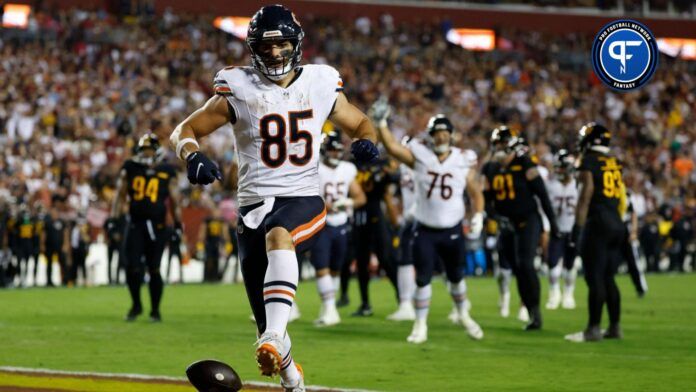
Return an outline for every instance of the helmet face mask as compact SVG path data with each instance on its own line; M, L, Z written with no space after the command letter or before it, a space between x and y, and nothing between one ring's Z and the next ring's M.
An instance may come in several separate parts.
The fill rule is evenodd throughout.
M436 154L446 154L450 149L452 140L453 126L450 120L443 114L439 114L430 118L427 126L428 136L428 143Z
M572 175L574 168L574 164L575 158L571 155L569 151L565 149L560 149L554 156L553 160L554 172L562 181L566 181L570 179Z
M301 46L304 33L294 14L288 9L280 5L264 6L252 17L249 26L246 42L251 54L252 63L253 67L269 79L276 81L281 80L300 64L302 53ZM280 56L272 56L273 46L280 46Z
M502 159L508 155L507 147L510 140L514 135L512 131L505 125L501 125L493 130L490 139L490 143L494 158L499 160Z
M322 142L322 148L321 148L323 157L326 164L332 167L336 167L340 163L344 150L344 148L340 131L336 130L337 131L332 131L324 135L324 139Z
M136 149L137 159L139 163L150 166L152 165L161 158L161 150L159 141L157 136L151 133L147 133L139 139L138 144Z

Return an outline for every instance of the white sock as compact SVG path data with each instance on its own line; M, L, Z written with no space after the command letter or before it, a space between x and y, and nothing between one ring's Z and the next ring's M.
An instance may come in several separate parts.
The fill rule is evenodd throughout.
M465 304L467 297L467 288L465 280L461 279L458 283L451 283L449 286L449 291L451 295L453 301L460 315L463 315L467 313Z
M332 277L328 274L320 277L316 280L318 292L324 306L328 308L335 306L335 290L334 283Z
M563 269L564 291L566 293L572 295L574 290L577 273L576 269L574 268L569 270Z
M334 288L334 292L336 293L339 291L340 287L340 275L336 275L338 276L332 276L332 280Z
M505 269L501 268L499 271L498 284L499 282L499 290L501 295L508 294L510 290L509 288L512 275L512 269Z
M550 290L553 291L560 290L560 279L561 275L562 265L559 263L549 271L549 276Z
M291 354L291 342L289 334L285 333L283 343L285 350L281 364L281 370L280 374L282 378L286 385L295 385L300 377L299 371L298 371Z
M414 292L416 288L415 277L415 269L413 265L406 265L402 266L399 266L397 272L397 285L399 292L399 299L401 303L408 302L413 300Z
M277 333L281 336L285 334L298 282L298 265L295 251L289 250L273 250L268 252L267 251L268 265L264 280L264 299L266 315L266 331L271 331Z
M432 288L431 283L427 285L422 287L417 287L415 294L415 300L416 318L419 320L423 320L427 319L432 293Z

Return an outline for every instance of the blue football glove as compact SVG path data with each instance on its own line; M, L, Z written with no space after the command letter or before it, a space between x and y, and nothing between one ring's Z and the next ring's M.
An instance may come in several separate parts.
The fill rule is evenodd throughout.
M203 154L199 150L190 154L187 158L187 177L191 184L197 184L206 185L212 183L216 179L222 182L222 174L218 168L218 166Z
M357 164L361 164L372 163L376 161L379 157L379 151L375 144L371 141L367 139L358 139L352 143L351 148L351 152L355 159Z

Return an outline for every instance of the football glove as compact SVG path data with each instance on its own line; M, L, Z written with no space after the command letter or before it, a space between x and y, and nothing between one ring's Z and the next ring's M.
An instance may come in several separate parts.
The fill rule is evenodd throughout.
M371 141L367 139L358 139L352 143L351 148L351 152L354 157L357 164L366 164L375 162L379 157L379 151L375 144Z
M109 238L113 238L116 233L117 235L117 219L113 217L111 217L106 220L104 227Z
M369 114L375 124L380 127L387 127L387 121L390 115L391 109L385 96L381 96L372 106L369 111Z
M217 165L213 162L200 151L192 152L186 159L187 163L187 177L191 184L197 184L206 185L212 183L216 179L222 182L222 174Z
M174 242L178 242L181 240L183 233L183 227L181 223L182 222L175 222L174 225L174 229L172 233L172 236L171 241Z
M483 228L484 214L479 212L473 215L469 223L470 223L470 234L474 237L479 237L481 234Z
M572 248L576 249L580 249L582 245L581 243L582 241L582 235L583 227L576 224L576 225L573 226L571 234L569 246Z

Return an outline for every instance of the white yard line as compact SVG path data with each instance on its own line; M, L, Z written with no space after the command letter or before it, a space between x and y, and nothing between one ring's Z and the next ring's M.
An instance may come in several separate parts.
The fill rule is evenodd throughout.
M29 368L9 366L0 366L0 372L25 373L34 373L38 375L47 375L74 376L98 378L110 379L115 378L120 378L131 379L135 381L141 380L144 381L173 381L177 382L188 383L187 379L182 377L148 375L140 374L114 373L102 373L92 372L70 371L36 368ZM358 389L349 389L335 388L320 386L307 386L307 391L346 392L372 392L368 390ZM279 384L275 383L252 381L248 381L243 383L249 386L275 388L279 388Z

